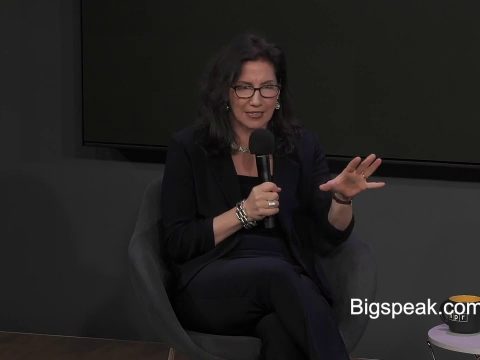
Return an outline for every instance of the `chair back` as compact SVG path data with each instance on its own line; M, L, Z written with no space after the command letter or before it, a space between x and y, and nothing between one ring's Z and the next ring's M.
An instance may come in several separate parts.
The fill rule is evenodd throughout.
M170 302L167 291L171 276L165 261L164 243L162 243L160 202L161 184L161 179L158 179L149 184L144 194L134 232L130 242L128 251L129 257L131 279L136 293L147 312L152 327L156 335L155 340L166 343L193 359L208 360L225 360L208 353L194 343L178 321Z

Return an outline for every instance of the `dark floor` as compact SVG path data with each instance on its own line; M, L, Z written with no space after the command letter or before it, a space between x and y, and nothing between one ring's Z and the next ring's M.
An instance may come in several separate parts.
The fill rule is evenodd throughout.
M150 342L128 341L89 338L69 337L49 335L29 334L18 333L0 332L0 359L17 360L88 360L103 360L107 359L124 360L138 359L147 360L168 360L169 348L166 344ZM189 360L181 354L176 353L175 360Z

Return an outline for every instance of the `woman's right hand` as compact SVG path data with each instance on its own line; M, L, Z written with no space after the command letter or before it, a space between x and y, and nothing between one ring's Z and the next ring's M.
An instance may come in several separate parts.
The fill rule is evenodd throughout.
M282 189L272 182L265 182L261 184L253 187L249 195L244 204L246 214L249 220L261 220L266 217L277 214L279 211L279 193Z

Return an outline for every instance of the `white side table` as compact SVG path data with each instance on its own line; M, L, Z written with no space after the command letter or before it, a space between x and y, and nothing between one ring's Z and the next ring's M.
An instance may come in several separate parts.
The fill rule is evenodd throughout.
M438 347L457 352L472 354L475 356L475 359L480 359L480 333L472 334L459 334L451 332L446 324L442 324L432 328L428 332L428 337L427 344L430 350L433 360L436 360L433 349L431 345L432 344Z

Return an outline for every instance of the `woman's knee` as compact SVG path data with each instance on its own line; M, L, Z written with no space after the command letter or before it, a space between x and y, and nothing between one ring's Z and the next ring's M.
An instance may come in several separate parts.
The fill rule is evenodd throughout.
M300 349L294 341L292 336L287 331L282 323L276 313L270 313L262 318L257 325L255 329L255 335L262 339L262 358L266 360L275 359L273 360L294 359L299 360L306 359L305 354Z
M299 268L294 265L282 260L278 260L276 261L272 261L267 264L266 265L263 271L268 288L275 287L286 287L291 288L295 286L299 283L300 279L300 273Z

